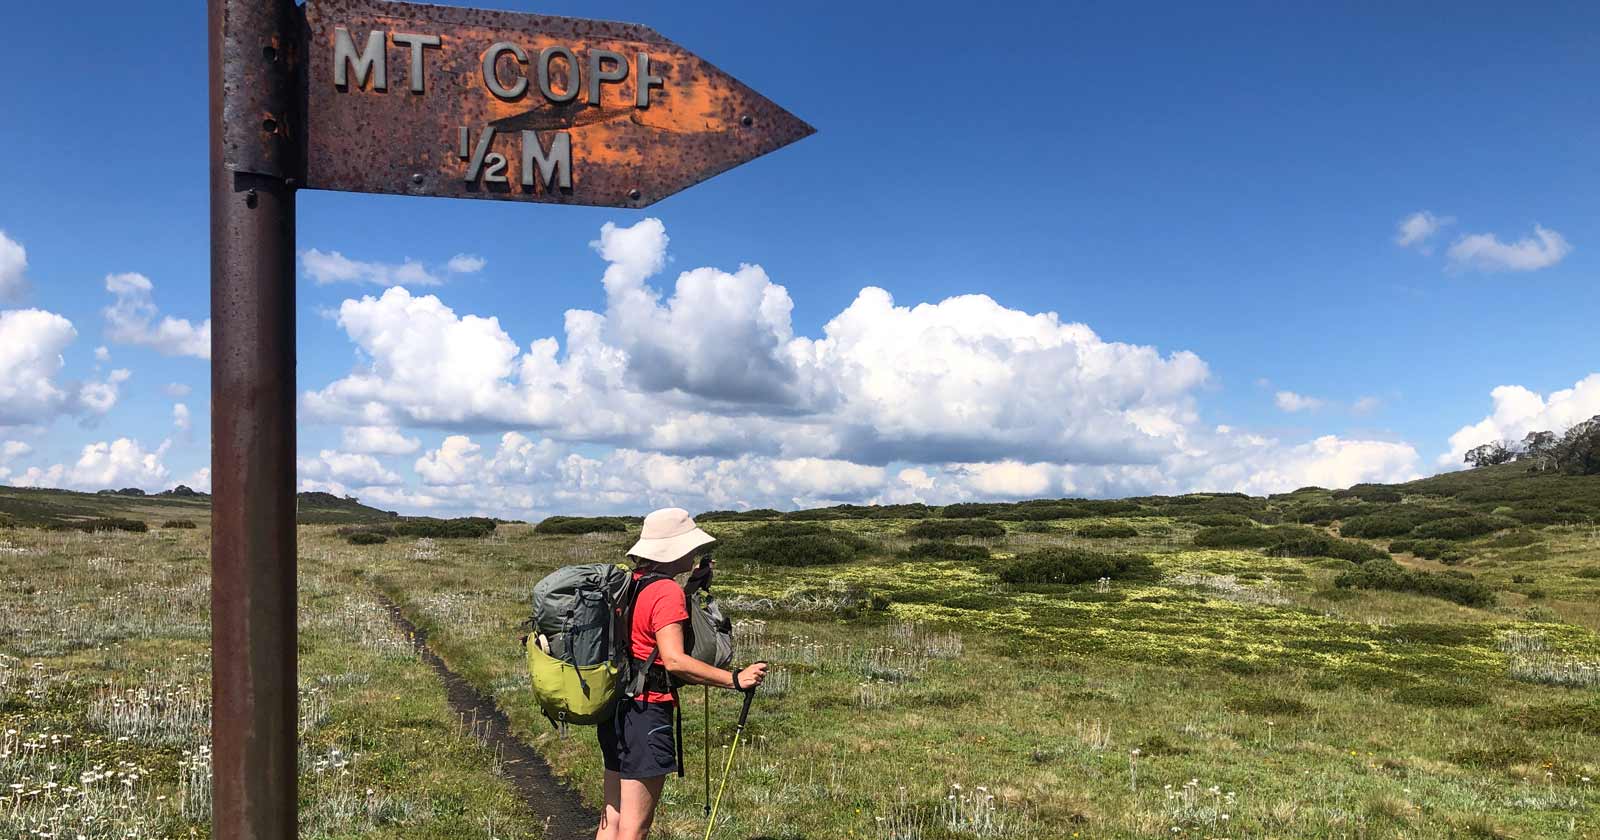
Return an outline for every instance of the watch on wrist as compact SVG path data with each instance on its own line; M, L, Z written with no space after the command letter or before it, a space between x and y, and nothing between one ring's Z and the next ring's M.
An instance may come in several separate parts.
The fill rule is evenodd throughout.
M742 690L739 681L739 672L736 668L729 671L733 689L737 691Z

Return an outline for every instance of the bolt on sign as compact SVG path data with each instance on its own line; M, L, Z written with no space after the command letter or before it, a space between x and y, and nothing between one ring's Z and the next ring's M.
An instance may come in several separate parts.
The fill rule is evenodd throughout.
M641 207L813 133L810 126L735 79L647 27L627 23L372 0L308 0L305 13L308 27L305 186L315 189L629 207Z

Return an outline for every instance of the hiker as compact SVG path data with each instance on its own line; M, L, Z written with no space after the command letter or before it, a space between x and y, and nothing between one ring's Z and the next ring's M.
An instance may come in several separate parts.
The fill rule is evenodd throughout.
M684 626L689 620L684 589L674 578L692 570L691 586L709 584L711 562L696 563L716 540L698 527L685 509L669 508L653 511L644 520L640 538L627 554L634 564L633 579L663 575L640 588L632 607L631 654L637 667L645 669L644 690L634 697L619 697L614 717L598 725L598 737L604 760L604 808L596 840L644 840L648 835L666 776L680 771L681 755L673 724L677 703L673 682L738 690L751 690L765 679L767 665L759 662L737 671L724 670L692 658L686 651Z

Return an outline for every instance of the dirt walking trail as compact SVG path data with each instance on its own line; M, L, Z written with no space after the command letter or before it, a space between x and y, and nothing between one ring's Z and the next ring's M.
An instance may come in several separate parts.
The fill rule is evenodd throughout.
M576 791L557 780L547 763L534 749L511 732L507 718L493 702L447 666L427 644L426 634L412 623L391 599L378 592L378 598L393 620L409 637L422 660L434 669L445 689L450 707L471 724L473 734L501 758L504 773L539 824L544 825L546 840L592 840L599 815L585 806Z

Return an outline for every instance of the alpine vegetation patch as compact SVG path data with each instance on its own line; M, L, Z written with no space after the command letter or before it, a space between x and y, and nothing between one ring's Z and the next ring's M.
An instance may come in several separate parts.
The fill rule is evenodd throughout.
M905 550L905 556L910 559L925 560L939 560L961 562L982 562L991 559L991 550L985 546L967 543L959 543L936 540L927 540L914 543Z
M558 534L621 533L635 527L636 523L620 517L595 517L551 516L539 522L534 528L534 533L547 535Z
M777 522L758 526L728 539L726 547L718 548L718 559L734 561L738 564L749 564L793 567L838 564L858 559L876 548L871 541L845 530L814 523Z
M983 538L999 538L1005 535L1005 528L998 523L985 519L930 519L917 522L906 530L907 536L919 539L945 539L964 536Z
M1374 560L1356 569L1339 574L1334 581L1335 587L1409 592L1439 598L1472 607L1489 607L1496 602L1495 591L1466 573L1454 572L1449 574L1409 570L1390 560Z
M1074 535L1088 539L1118 539L1135 538L1139 536L1138 530L1131 525L1114 523L1100 523L1087 525L1077 529Z
M1160 573L1147 556L1135 554L1114 554L1075 548L1049 547L1018 555L998 572L1000 579L1010 584L1078 584L1106 578L1133 581L1154 581L1160 579Z
M1338 538L1314 528L1303 526L1254 527L1250 526L1224 526L1204 529L1194 535L1193 542L1196 547L1209 548L1258 548L1273 556L1294 557L1327 557L1360 563L1389 557L1387 552L1364 543Z

